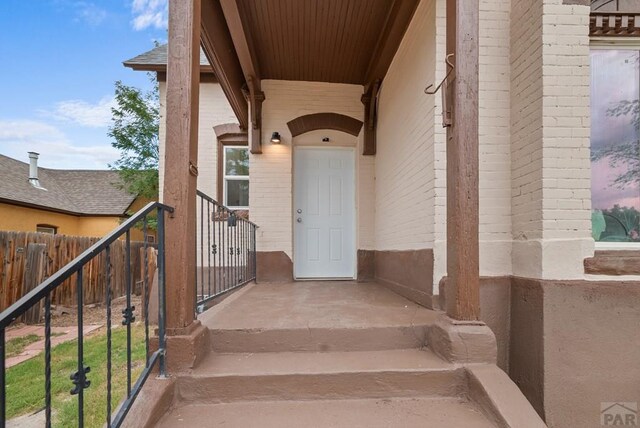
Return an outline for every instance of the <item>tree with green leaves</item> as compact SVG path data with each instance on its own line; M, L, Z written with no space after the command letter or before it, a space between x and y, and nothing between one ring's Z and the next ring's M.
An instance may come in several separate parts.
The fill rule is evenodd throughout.
M596 161L602 159L607 159L610 166L614 168L620 166L624 166L624 172L620 173L612 182L620 188L625 188L628 184L640 183L640 142L636 138L629 140L609 145L592 153L592 160ZM630 124L640 133L640 100L635 100L622 100L606 112L610 117L629 117Z
M112 108L112 124L109 128L108 135L113 139L112 146L120 151L120 157L109 167L118 171L123 183L123 188L132 194L146 198L157 200L159 187L158 172L159 148L159 121L160 117L158 84L154 76L150 76L154 86L150 91L144 91L124 84L120 81L115 82L115 96L116 106Z

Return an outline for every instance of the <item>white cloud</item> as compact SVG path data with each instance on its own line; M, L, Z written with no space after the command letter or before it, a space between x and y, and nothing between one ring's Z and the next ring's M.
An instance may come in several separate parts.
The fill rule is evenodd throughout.
M40 166L52 168L95 169L106 169L108 164L118 158L118 151L108 144L98 145L80 145L70 141L66 134L56 127L44 122L29 120L0 120L0 153L10 157L27 162L27 151L34 151L40 153Z
M77 19L83 21L92 26L97 26L103 22L107 17L107 11L92 3L83 1L74 2L74 6L76 10L76 15Z
M82 100L67 100L56 103L53 111L40 110L43 115L48 116L61 121L74 123L88 127L105 127L109 125L112 117L111 109L116 105L114 97L103 97L98 103L92 104Z
M132 10L134 17L132 21L133 28L136 30L143 30L152 27L158 29L166 29L168 24L168 0L132 0Z

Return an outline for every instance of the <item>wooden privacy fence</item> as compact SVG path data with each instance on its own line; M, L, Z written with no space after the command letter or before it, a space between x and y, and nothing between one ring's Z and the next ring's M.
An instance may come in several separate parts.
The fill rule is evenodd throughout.
M99 239L95 238L45 234L46 233L0 231L0 310L6 309L28 291L71 261ZM104 302L106 290L106 273L105 269L106 257L103 252L88 263L83 272L84 304ZM119 240L111 244L112 282L112 297L124 296L126 289L126 250L125 241ZM76 302L75 274L52 293L52 303L67 306L75 306ZM140 242L131 242L131 261L132 289L144 274L141 264L144 244ZM155 258L150 255L155 250L149 246L150 259ZM152 280L153 270L149 270L150 281Z

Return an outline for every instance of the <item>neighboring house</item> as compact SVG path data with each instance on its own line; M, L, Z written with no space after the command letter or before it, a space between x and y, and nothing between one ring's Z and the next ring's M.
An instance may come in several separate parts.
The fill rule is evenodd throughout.
M29 152L30 164L0 154L0 230L51 233L77 236L98 237L104 236L118 226L130 213L139 209L147 202L120 188L121 180L117 171L105 170L61 170L38 167L38 153ZM142 240L142 232L134 231L131 238L135 240Z

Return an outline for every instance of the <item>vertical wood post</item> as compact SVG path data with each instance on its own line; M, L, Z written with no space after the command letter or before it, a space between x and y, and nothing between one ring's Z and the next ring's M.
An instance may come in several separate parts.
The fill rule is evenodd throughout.
M453 125L447 129L447 283L446 298L447 314L454 319L463 320L478 320L480 315L479 300L479 151L478 143L479 41L479 2L466 0L447 0L447 54L454 53L453 62L455 66L449 86L453 115Z
M165 222L166 258L166 324L168 333L176 332L190 325L195 318L194 296L195 290L195 264L197 152L198 138L200 42L201 16L201 0L169 0L169 31L167 77L165 170L163 187L164 191L163 202L175 208L175 214Z
M29 243L27 247L26 256L26 260L24 278L22 291L22 295L25 295L36 287L45 280L47 271L47 245L43 243ZM39 323L41 310L44 300L42 300L26 311L23 317L24 323L31 325Z

